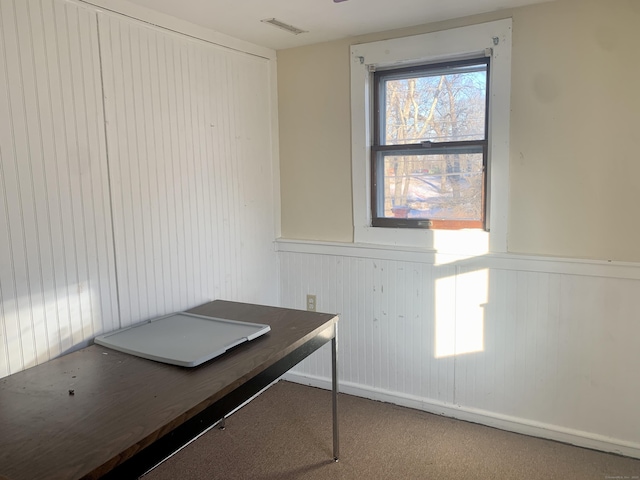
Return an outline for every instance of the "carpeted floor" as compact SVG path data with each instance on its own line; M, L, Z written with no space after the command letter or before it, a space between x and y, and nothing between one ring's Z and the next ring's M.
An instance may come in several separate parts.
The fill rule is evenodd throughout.
M237 479L279 480L284 479L391 479L395 480L416 479L458 480L475 479L579 480L640 479L640 460L617 456L499 430L392 405L341 394L339 398L340 432L340 462L332 462L331 400L328 391L281 381L227 420L225 430L213 429L144 477L144 480Z

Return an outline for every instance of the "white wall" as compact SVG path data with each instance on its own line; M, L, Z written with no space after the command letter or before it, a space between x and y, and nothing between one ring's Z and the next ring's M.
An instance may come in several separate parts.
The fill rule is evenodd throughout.
M271 151L270 64L268 59L244 54L107 14L99 14L99 20L111 186L121 320L122 324L181 310L216 298L274 304L276 300L274 238L275 204L274 200Z
M115 279L102 103L96 17L84 8L60 1L26 2L1 0L0 9L0 376L4 376L61 354L102 331L117 328L119 324Z
M317 310L339 314L339 372L342 391L520 432L640 457L640 417L636 415L640 386L633 371L640 362L637 340L640 336L640 265L509 255L489 255L464 259L413 250L331 243L280 241L281 304L288 307L303 309L306 293L317 295ZM323 348L287 374L291 380L327 387L331 376L329 351Z
M191 36L185 36L70 0L0 0L0 289L0 378L87 344L95 335L164 313L183 309L217 298L272 304L277 303L276 258L272 240L277 236L277 149L273 53L257 47L244 54L233 40L231 49L193 38L203 30L179 24ZM135 8L138 18L146 13Z

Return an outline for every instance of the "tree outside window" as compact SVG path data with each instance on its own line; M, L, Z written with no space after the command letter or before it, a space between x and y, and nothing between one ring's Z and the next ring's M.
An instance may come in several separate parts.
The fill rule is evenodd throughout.
M487 58L380 71L374 74L375 94L374 144L372 148L372 217L374 226L429 228L483 228L485 224L485 186L487 147L487 115L489 62Z

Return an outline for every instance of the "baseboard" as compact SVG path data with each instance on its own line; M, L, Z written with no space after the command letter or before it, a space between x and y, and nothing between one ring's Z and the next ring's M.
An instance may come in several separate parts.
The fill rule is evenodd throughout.
M390 392L372 388L348 382L340 382L339 391L351 395L394 404L448 417L536 437L548 439L577 446L640 459L640 444L622 441L607 437L557 426L465 407L460 407L395 392ZM331 389L331 379L307 375L289 371L283 376L284 380L325 389Z

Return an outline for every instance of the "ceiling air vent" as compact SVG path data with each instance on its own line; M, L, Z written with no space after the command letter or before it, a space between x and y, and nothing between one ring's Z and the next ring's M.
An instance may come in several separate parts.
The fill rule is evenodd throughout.
M266 19L261 20L261 22L269 24L293 34L296 35L303 33L307 33L307 31L301 29L283 22L274 18Z

